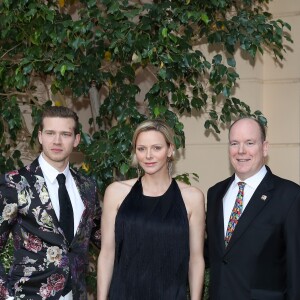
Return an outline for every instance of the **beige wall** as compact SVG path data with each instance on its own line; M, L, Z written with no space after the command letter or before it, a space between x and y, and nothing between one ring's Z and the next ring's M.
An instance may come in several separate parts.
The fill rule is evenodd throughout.
M241 59L240 55L236 56L238 69L240 75L239 86L236 90L236 96L250 105L253 110L261 110L268 120L268 140L270 144L268 163L273 172L282 177L290 179L298 183L300 182L300 170L299 147L300 133L299 129L300 117L300 58L300 37L297 33L300 27L300 0L274 0L270 5L270 11L276 18L280 18L292 25L292 36L295 44L290 45L292 49L285 54L285 60L282 67L275 63L269 55L258 58L254 65ZM232 174L228 160L227 139L227 130L223 130L218 141L213 135L205 136L204 119L183 117L182 120L185 124L186 140L186 147L175 166L178 173L187 172L194 172L199 174L199 182L192 183L202 189L205 194L210 186Z

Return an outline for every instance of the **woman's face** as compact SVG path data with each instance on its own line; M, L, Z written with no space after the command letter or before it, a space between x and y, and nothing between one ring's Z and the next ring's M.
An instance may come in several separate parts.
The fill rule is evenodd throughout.
M143 170L147 174L154 174L158 172L167 170L167 163L168 157L171 157L173 151L173 147L171 144L169 147L163 135L163 134L158 131L152 130L141 132L138 136L136 142L136 147L135 152L137 159L138 163Z

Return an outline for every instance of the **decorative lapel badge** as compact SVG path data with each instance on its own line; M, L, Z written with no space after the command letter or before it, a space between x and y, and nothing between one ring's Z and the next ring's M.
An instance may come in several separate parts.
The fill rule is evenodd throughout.
M266 195L262 195L261 198L261 200L265 201L267 198L267 196Z

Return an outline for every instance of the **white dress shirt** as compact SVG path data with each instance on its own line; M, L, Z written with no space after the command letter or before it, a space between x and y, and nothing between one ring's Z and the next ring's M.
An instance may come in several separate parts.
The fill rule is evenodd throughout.
M42 170L45 180L51 201L54 210L59 221L60 218L60 208L58 194L58 183L56 179L57 175L61 173L53 167L44 159L43 154L41 154L38 160ZM66 176L66 187L72 204L74 217L74 235L75 235L79 224L81 219L82 214L84 210L84 205L81 198L78 190L68 165L62 173ZM73 300L72 291L63 297L60 297L60 300Z
M259 184L260 184L265 175L266 175L267 171L265 166L263 166L256 174L249 178L245 180L244 181L239 179L237 175L235 175L235 179L234 179L223 199L223 206L224 228L224 238L226 235L226 233L230 216L234 205L235 203L239 188L238 186L238 182L245 182L246 184L244 190L243 204L243 208L242 212L244 211L251 198Z

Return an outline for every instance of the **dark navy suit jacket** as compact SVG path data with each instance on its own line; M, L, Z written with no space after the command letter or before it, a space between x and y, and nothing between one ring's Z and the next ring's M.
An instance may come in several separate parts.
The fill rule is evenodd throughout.
M227 190L234 179L234 175L208 189L207 202L207 240L208 258L210 270L210 300L246 300L250 299L261 300L300 300L300 186L272 174L271 170L267 166L267 173L257 188L240 218L230 241L226 249L224 243L223 198Z

